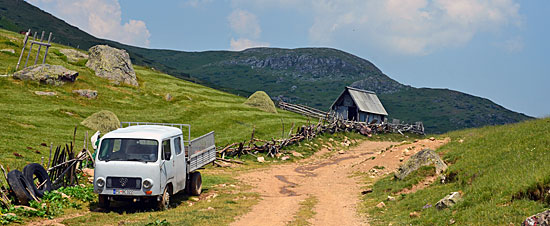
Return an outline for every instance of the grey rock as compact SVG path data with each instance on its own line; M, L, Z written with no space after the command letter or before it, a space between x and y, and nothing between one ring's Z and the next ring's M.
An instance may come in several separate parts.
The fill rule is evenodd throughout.
M55 92L39 91L37 91L33 92L37 95L42 96L54 96L58 94Z
M440 200L436 203L436 208L440 210L446 208L448 208L454 205L461 200L461 196L459 192L453 192L451 193Z
M428 149L425 149L411 156L407 162L403 165L398 168L394 175L398 179L402 180L412 172L418 169L423 166L434 165L436 169L436 173L440 174L447 169L447 165L441 159L438 154L433 151Z
M68 82L74 82L78 76L78 72L67 69L62 66L58 65L38 64L23 69L14 73L13 76L16 79L27 81L38 81L41 83L52 85L62 85Z
M542 212L531 216L525 219L527 220L523 221L521 225L524 226L546 226L550 225L550 210L547 210Z
M109 80L116 84L120 84L123 83L134 86L138 86L137 78L130 59L129 54L125 50L113 48L106 45L97 45L89 48L89 58L86 66L90 68L95 71L95 75Z
M171 94L169 93L168 92L165 96L165 100L167 101L171 101L173 98Z
M3 52L15 54L15 50L13 49L1 49L0 52Z
M66 57L67 56L68 61L75 62L76 62L82 59L88 59L88 55L74 49L59 49L59 52L63 53Z
M79 95L90 99L94 99L98 96L98 92L96 90L84 89L80 89L78 90L74 90L71 92L75 93L79 94Z

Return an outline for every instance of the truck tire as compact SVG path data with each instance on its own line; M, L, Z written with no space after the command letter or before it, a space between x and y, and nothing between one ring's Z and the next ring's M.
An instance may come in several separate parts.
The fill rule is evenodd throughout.
M163 193L161 197L161 200L157 202L157 208L162 211L168 209L170 204L170 191L169 186L166 186Z
M28 205L30 200L34 200L33 195L34 197L34 191L31 184L21 172L17 170L12 170L14 171L10 171L7 175L8 183L11 189L15 195L19 203L23 205Z
M98 195L98 205L100 208L107 209L110 207L110 201L106 195Z
M191 173L191 178L189 190L189 194L197 196L200 195L202 190L202 180L200 172L195 172Z
M52 187L52 183L47 172L42 165L41 165L37 163L31 163L24 167L23 172L23 174L25 177L31 184L35 194L39 197L43 197L45 192L47 191L51 191ZM36 182L35 180L36 177Z

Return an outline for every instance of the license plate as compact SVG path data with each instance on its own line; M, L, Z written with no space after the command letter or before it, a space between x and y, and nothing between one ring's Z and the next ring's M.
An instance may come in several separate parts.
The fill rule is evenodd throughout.
M133 194L134 191L130 190L118 189L113 189L113 194L116 195L129 195Z

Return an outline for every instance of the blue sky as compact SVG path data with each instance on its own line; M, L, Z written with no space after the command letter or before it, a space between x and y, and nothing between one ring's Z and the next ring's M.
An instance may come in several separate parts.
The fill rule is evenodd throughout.
M392 78L402 83L418 87L447 88L487 98L509 109L537 117L550 116L550 1L542 0L521 1L517 0L307 0L167 0L160 1L140 0L27 0L33 4L96 36L144 47L192 51L219 50L239 50L250 47L263 46L286 48L313 47L329 47L343 50L371 61Z

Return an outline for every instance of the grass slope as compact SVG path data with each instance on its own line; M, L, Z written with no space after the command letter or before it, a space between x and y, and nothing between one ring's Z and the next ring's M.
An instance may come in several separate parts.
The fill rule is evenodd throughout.
M478 129L471 129L452 132L444 135L451 137L452 142L437 150L447 163L451 164L446 172L447 176L456 174L450 183L444 184L437 182L425 189L410 194L399 196L396 202L387 202L386 197L403 188L413 186L408 182L418 181L418 177L430 175L430 173L418 173L407 178L402 182L393 180L391 175L375 183L373 187L374 192L365 196L365 206L372 206L381 201L385 201L388 208L384 210L370 207L365 209L373 219L371 223L375 225L387 225L390 221L394 224L433 225L444 225L449 223L452 218L458 225L498 225L519 224L528 216L541 212L550 207L549 201L533 201L526 197L530 190L536 193L537 188L547 189L550 185L550 155L550 117L511 125L486 127ZM439 210L435 208L435 203L449 193L455 191L463 192L463 201L448 209ZM408 214L414 211L419 212L421 217L411 218ZM434 207L423 209L427 203ZM543 193L548 190L538 191Z
M78 71L79 75L75 83L57 87L44 85L33 82L25 82L6 77L0 77L0 132L0 157L4 165L8 164L12 168L21 168L27 163L32 161L36 162L47 153L48 148L38 146L42 143L58 145L71 141L73 128L90 115L101 110L113 111L121 121L142 121L187 123L192 125L191 137L196 137L212 130L216 131L216 140L218 145L249 139L252 128L256 128L255 136L262 139L280 136L282 127L281 118L285 124L285 128L290 128L292 123L299 125L306 121L305 117L279 109L279 114L267 113L243 104L247 99L175 78L171 76L138 66L135 67L140 87L118 86L94 75L93 71L83 66L67 63L64 57L49 53L47 63L63 65L69 69ZM17 54L0 53L0 74L12 72L15 66L20 52L22 35L17 34L0 29L0 48L14 48ZM76 89L89 89L98 90L98 99L87 99L71 92ZM83 135L86 128L79 126L76 148L81 148ZM34 91L56 91L58 96L36 96ZM173 96L173 101L167 101L163 98L169 93ZM20 153L24 157L15 157L13 152ZM56 44L52 48L65 48ZM91 136L94 131L88 130ZM43 154L37 154L37 149Z

